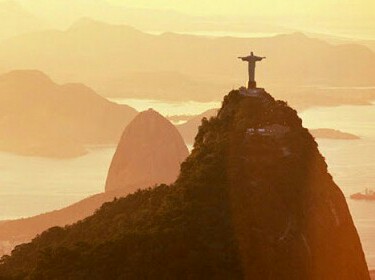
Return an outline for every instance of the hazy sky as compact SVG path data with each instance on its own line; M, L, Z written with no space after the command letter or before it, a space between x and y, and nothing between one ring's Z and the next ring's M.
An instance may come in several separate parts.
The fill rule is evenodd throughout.
M352 37L365 37L371 39L375 37L375 0L191 0L187 1L169 0L108 0L109 2L126 6L154 9L169 9L179 11L187 14L200 15L240 15L250 17L281 26L297 28L303 30L329 33L346 34Z
M46 19L53 23L57 23L65 28L82 16L90 17L109 22L129 24L146 31L156 31L151 29L153 28L157 31L177 31L183 25L192 27L191 18L174 13L176 11L189 16L205 16L198 19L200 27L214 24L219 29L225 25L225 32L232 27L234 32L241 25L241 31L256 32L266 32L261 29L256 29L256 25L276 27L280 30L312 32L366 39L375 39L375 0L191 0L185 1L175 0L47 0L17 0L36 15ZM126 12L128 7L147 9L137 12L124 14L120 12ZM126 9L120 9L116 6L122 6ZM151 15L147 19L146 12ZM194 25L195 31L198 25Z
M122 4L127 6L162 9L172 9L193 14L207 14L211 13L224 14L250 14L259 13L265 15L311 15L318 16L322 15L335 17L339 15L352 17L362 16L366 15L367 17L375 15L375 0L260 0L191 0L187 1L169 0L107 0L111 3Z

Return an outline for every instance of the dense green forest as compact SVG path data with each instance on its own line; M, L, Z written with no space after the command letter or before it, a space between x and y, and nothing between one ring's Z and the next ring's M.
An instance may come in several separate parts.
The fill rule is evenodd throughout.
M324 159L320 154L313 138L304 127L296 112L281 101L276 101L265 91L259 97L248 97L235 90L226 95L217 117L202 120L192 153L182 165L180 176L174 184L157 186L105 204L92 216L71 226L50 229L34 239L31 243L18 246L11 255L2 258L0 268L0 279L33 279L37 280L68 279L283 279L369 279L361 246L343 195L328 173ZM255 135L247 133L248 128L262 129L275 124L288 128L287 132Z

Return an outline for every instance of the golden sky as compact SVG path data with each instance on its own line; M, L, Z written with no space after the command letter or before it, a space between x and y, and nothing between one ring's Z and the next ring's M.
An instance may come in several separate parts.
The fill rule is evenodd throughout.
M174 12L182 13L189 16L203 16L199 23L212 23L213 17L217 26L226 25L226 32L230 26L234 29L240 25L245 26L241 31L245 29L254 32L257 24L276 27L282 30L308 32L342 36L360 39L375 39L375 0L190 0L186 1L178 0L66 0L14 0L21 3L34 14L40 17L65 28L81 17L90 17L112 23L122 23L132 25L145 31L155 31L149 28L153 26L160 31L176 31L176 22L188 24L185 19ZM145 11L121 14L120 10L126 11L129 8L139 8L151 10L151 15L155 15L155 10L163 12L157 17L144 18ZM264 32L259 27L256 32ZM126 9L121 9L116 6L121 6ZM160 22L165 24L161 27Z
M171 9L193 14L207 14L211 13L224 14L251 14L258 13L266 15L298 15L330 16L335 17L339 15L352 17L363 16L369 17L375 15L375 0L261 0L194 0L184 1L170 0L107 0L116 4L120 4L128 6L149 8L158 9Z
M163 10L168 9L194 15L239 15L260 20L280 26L290 27L313 32L318 32L336 34L346 34L351 37L374 39L375 35L375 0L191 0L187 1L171 0L107 0L114 4L140 8L159 9Z

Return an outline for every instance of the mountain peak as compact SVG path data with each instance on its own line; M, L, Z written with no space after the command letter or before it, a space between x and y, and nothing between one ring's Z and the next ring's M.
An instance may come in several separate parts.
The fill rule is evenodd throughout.
M121 189L129 193L139 188L143 188L162 183L172 183L176 180L179 173L180 165L188 155L188 150L183 140L176 127L167 119L153 109L149 109L138 114L126 128L122 136L112 162L107 179L106 187L106 191L112 191L117 189Z
M51 79L51 78L41 71L37 70L14 70L7 73L0 75L0 81L6 81L11 82L11 81L19 83L19 85L28 84L39 84L52 85L56 85Z
M153 123L158 122L158 123L163 125L164 126L168 126L170 127L174 125L171 122L158 112L152 108L150 108L146 110L139 113L129 125L135 124L139 125L141 123L149 125L151 124L150 120Z

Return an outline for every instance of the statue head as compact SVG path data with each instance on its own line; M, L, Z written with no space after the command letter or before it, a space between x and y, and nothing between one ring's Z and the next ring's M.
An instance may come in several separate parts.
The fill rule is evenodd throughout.
M251 52L251 56L254 56L253 52Z

